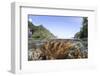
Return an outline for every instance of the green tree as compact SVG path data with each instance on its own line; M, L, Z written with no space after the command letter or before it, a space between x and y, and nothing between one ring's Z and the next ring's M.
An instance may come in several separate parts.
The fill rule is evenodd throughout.
M81 27L80 31L76 33L74 37L77 38L83 39L84 38L88 38L88 18L87 17L83 17L82 27Z
M83 23L82 24L83 26L80 31L80 38L87 38L88 36L88 21L87 17L83 17Z

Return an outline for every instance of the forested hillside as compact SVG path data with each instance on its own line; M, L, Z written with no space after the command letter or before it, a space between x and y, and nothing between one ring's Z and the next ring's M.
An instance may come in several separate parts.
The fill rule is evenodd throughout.
M47 29L42 25L39 25L37 26L28 21L28 27L32 33L32 36L31 36L34 40L38 40L49 39L53 39L57 37L55 36Z

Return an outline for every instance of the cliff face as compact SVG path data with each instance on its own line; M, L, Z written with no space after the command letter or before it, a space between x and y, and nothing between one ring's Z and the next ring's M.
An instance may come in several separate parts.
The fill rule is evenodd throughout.
M55 36L47 29L42 25L37 26L28 21L28 24L29 32L31 32L31 34L29 33L31 36L28 36L35 40L40 40L51 39L55 39L57 37Z

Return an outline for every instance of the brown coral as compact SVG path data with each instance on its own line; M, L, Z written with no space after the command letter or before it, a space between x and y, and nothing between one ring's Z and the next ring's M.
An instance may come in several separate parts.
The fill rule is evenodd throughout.
M57 40L50 40L48 41L44 44L42 45L41 50L42 51L44 56L46 56L47 59L63 59L70 58L71 55L72 56L73 55L72 59L73 58L81 58L81 51L77 48L74 47L73 43L71 43L71 41ZM74 52L72 54L70 51L71 48L74 48ZM70 55L69 57L69 53Z

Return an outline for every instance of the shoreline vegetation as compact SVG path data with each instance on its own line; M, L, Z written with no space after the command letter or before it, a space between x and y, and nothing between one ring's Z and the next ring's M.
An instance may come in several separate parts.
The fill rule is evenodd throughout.
M82 26L80 29L80 31L76 33L74 37L71 39L59 39L52 33L42 25L36 26L33 24L31 23L33 22L28 21L28 61L41 60L50 60L65 59L81 59L88 58L88 21L87 17L83 17L83 21Z

